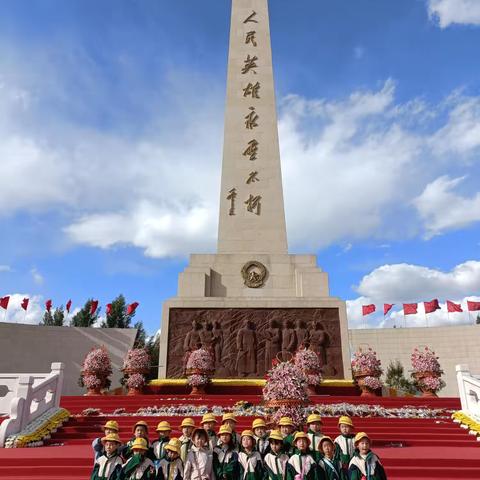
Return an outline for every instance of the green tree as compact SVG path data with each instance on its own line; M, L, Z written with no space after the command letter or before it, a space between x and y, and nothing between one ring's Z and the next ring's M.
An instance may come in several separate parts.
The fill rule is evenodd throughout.
M137 333L135 341L134 348L142 348L146 347L147 339L146 331L145 330L142 322L140 321L139 321L135 323L134 328L137 329Z
M390 362L387 368L385 382L388 387L397 389L402 390L407 393L414 394L416 393L416 389L412 381L405 378L404 373L404 368L398 359Z
M88 299L82 309L74 315L71 321L71 326L76 327L91 327L97 322L100 310L98 307L96 311L92 316L91 309L93 299Z
M64 326L64 307L62 306L55 309L52 316L52 311L45 311L42 321L39 325L48 326Z
M135 315L135 312L127 316L127 307L125 297L120 293L111 303L110 312L106 315L106 319L102 323L101 328L130 328L131 323L132 319Z
M160 344L160 330L157 334L152 336L147 339L145 347L150 355L151 361L151 367L150 371L147 376L147 380L152 380L158 378L158 364Z
M476 318L476 324L480 324L480 314L478 314Z

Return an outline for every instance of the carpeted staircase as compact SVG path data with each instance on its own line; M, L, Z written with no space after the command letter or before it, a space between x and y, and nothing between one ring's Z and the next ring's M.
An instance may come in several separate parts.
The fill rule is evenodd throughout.
M101 434L101 428L107 418L103 416L83 416L82 412L87 408L97 408L110 419L118 420L121 429L120 436L125 441L130 438L133 424L140 419L145 420L151 428L151 439L153 439L155 427L160 420L168 420L175 430L172 435L179 436L178 427L182 417L168 415L164 417L112 415L113 411L120 408L131 414L142 407L192 405L211 407L216 406L232 406L241 399L256 404L261 403L258 395L231 395L225 394L196 398L183 395L149 395L138 397L112 396L104 397L63 397L61 406L67 408L72 414L70 421L54 435L46 447L38 448L0 450L0 480L62 479L77 480L89 478L93 460L90 445L93 439ZM470 435L449 419L372 418L354 417L356 431L367 431L374 441L374 450L378 453L386 468L389 479L453 479L480 479L480 444ZM401 408L407 406L454 410L458 410L460 406L458 399L384 398L365 399L357 397L317 396L312 399L314 403L327 404L343 403L380 405L387 408ZM324 417L324 433L333 436L337 435L336 418ZM250 426L254 417L239 416L238 432Z

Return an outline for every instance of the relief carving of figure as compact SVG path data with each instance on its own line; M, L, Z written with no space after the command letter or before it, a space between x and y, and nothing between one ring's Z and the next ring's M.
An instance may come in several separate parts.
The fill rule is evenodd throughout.
M296 337L297 343L297 349L300 349L304 347L308 344L309 340L309 332L306 327L304 322L300 319L297 319L296 324L297 322L297 326L295 330Z
M289 320L284 320L284 328L282 334L282 351L285 352L285 351L293 353L295 351L296 343L296 335L291 323Z
M277 354L281 351L282 347L282 335L281 330L278 326L277 322L273 319L269 322L269 327L265 331L265 344L264 365L265 371L269 371L272 366L272 361L276 358Z
M222 359L222 355L224 342L223 331L219 322L217 320L213 326L213 331L212 329L213 337L214 348L215 360L215 364L218 365Z
M213 353L214 333L213 335L212 327L211 323L206 320L204 320L202 328L200 331L200 338L203 348L207 349Z
M256 351L257 347L256 334L253 323L246 319L242 328L238 331L236 339L237 349L237 358L236 367L238 375L242 377L245 377L251 374L256 374Z
M319 322L314 322L311 329L310 338L310 349L316 352L319 356L321 365L324 366L327 364L327 355L326 348L328 344L329 339L328 335L325 330L323 325Z
M184 354L182 360L183 368L183 372L186 373L186 367L190 354L195 350L201 346L201 342L200 333L201 326L195 318L192 322L192 329L188 332L186 336L183 344L183 348Z

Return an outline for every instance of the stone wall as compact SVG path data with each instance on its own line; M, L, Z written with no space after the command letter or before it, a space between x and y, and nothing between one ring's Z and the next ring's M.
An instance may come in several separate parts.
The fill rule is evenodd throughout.
M423 328L369 329L357 329L349 331L350 346L354 351L360 346L371 346L377 353L385 369L391 360L399 359L407 373L411 368L410 356L414 348L420 346L428 346L433 349L440 358L441 365L445 373L443 378L448 386L440 392L440 396L458 396L458 392L455 368L456 364L467 364L474 375L480 373L480 325L464 325L460 326L454 326Z
M86 354L92 347L102 345L108 349L113 366L112 389L120 386L119 381L121 377L120 369L127 351L133 346L136 334L136 329L112 329L41 326L9 323L0 323L0 373L35 373L50 372L51 362L63 362L65 366L64 395L81 395L86 392L77 383L80 373L81 365Z

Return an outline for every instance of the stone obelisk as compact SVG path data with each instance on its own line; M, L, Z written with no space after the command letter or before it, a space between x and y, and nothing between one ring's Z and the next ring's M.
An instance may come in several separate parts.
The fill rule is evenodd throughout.
M225 122L224 148L218 243L218 253L270 253L287 254L287 239L284 209L273 71L268 8L267 0L243 0L233 2L232 8Z
M189 352L201 345L214 353L216 366L215 377L262 377L276 355L281 351L293 352L307 342L318 353L324 365L324 376L335 378L349 377L349 352L345 302L329 295L328 275L318 268L315 255L288 255L272 61L268 0L232 0L232 6L227 88L218 243L217 254L192 254L188 267L179 276L177 297L167 300L163 306L159 366L159 377L181 377Z

